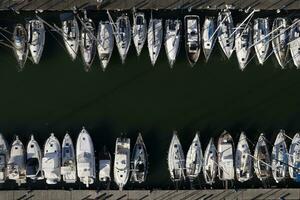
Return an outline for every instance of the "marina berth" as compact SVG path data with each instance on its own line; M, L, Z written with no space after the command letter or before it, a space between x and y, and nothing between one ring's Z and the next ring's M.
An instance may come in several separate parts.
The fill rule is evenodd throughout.
M206 62L207 62L215 46L216 41L217 37L216 30L216 21L215 17L205 17L205 18L202 30L202 43L203 53L205 57Z
M26 150L27 154L26 159L26 174L27 178L29 178L33 180L39 180L44 179L44 177L42 169L42 152L40 147L38 143L35 139L33 135L31 135L30 140L27 145L27 149Z
M105 145L99 155L99 181L105 183L105 184L109 184L111 180L111 155L108 151Z
M237 25L240 27L235 33L235 48L236 54L240 68L243 71L248 63L248 59L251 51L252 39L252 31L251 24L242 24L241 26Z
M300 159L300 137L299 133L296 133L294 136L290 145L288 157L289 172L290 178L294 179L295 181L299 182L299 177Z
M269 18L258 18L254 20L253 33L253 43L256 54L259 64L263 65L269 53L270 43L270 27Z
M215 181L215 180L217 173L218 166L217 161L217 150L214 144L214 142L213 138L211 138L207 146L204 154L203 167L203 171L204 177L206 184L212 185Z
M261 133L258 139L258 142L256 143L253 160L255 173L259 180L263 182L270 178L271 174L271 157L269 151L268 144L267 146L267 141L265 137L264 133Z
M133 28L132 32L133 36L133 40L137 53L138 57L140 55L145 42L147 37L147 21L146 21L144 13L140 12L134 12L133 17Z
M298 18L297 18L293 20L292 25L293 25L290 30L289 37L289 47L292 59L294 63L298 70L300 67L300 19Z
M13 38L12 40L14 49L13 47L14 54L17 60L19 66L18 67L18 71L22 71L24 67L28 57L28 42L27 32L25 28L22 24L18 24L14 27Z
M62 159L61 174L63 177L63 181L65 181L67 183L75 183L77 179L76 168L76 156L73 143L71 138L69 134L67 133L64 137L62 145Z
M163 24L162 19L153 19L151 14L147 35L147 40L148 48L151 64L154 66L159 55L160 51L163 41Z
M6 181L8 174L7 170L7 166L10 156L8 143L7 142L3 135L0 132L0 183L4 183Z

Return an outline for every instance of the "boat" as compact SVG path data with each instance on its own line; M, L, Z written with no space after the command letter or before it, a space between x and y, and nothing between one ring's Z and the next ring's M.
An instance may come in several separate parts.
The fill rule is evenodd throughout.
M284 69L287 63L288 59L288 47L289 33L285 30L288 28L288 24L287 19L283 18L277 18L273 21L272 32L272 47L275 54L277 60L282 69Z
M202 147L200 142L199 135L197 132L189 148L186 158L186 175L189 179L191 181L198 177L200 173L203 166L203 158Z
M264 181L268 179L271 175L271 158L269 152L268 146L266 142L266 139L263 133L261 133L259 137L258 141L255 147L254 156L254 169L257 177L262 181Z
M128 138L117 138L116 141L115 151L114 168L114 179L115 183L119 186L119 190L123 190L123 188L126 184L129 178L130 166L130 139Z
M44 176L42 170L42 152L40 147L38 143L35 139L33 135L31 135L30 140L27 145L27 149L26 150L27 154L26 159L26 174L27 178L29 178L33 180L39 180L44 179Z
M173 68L177 55L179 51L181 35L181 21L179 20L166 20L165 25L166 32L165 33L165 48L166 52L170 67Z
M247 181L251 179L253 175L252 166L253 161L252 160L251 153L247 140L247 138L244 132L243 131L240 135L236 150L235 163L236 175L237 179L239 182L243 182Z
M140 12L136 12L138 13L134 13L133 22L133 40L137 53L138 57L139 56L141 52L147 37L147 24L144 13Z
M104 146L102 151L100 155L99 156L99 178L100 182L109 183L111 180L111 156L109 152L107 150L105 146Z
M80 34L79 27L77 21L75 17L72 13L64 13L60 15L60 16L62 24L62 34L65 46L69 55L73 61L76 59L78 51L79 45L79 40Z
M3 135L0 132L0 183L4 183L7 178L7 164L9 160L9 147Z
M234 40L233 31L234 33L234 27L233 20L231 14L232 13L228 10L224 10L226 11L219 12L218 17L218 40L221 47L224 53L228 59L230 58L233 52Z
M148 156L146 148L141 134L139 134L136 142L134 146L131 161L131 182L136 182L140 183L145 182L147 176L148 168Z
M185 160L183 150L180 142L178 138L177 133L178 132L174 131L172 139L169 147L168 156L168 167L170 174L171 180L174 182L179 182L183 180L185 180L185 171L184 173L185 165Z
M289 38L289 47L292 58L295 66L299 69L300 67L300 32L300 19L298 18L297 18L293 20L293 25L291 28Z
M234 180L235 175L234 160L234 145L233 140L230 134L226 131L224 131L219 138L218 143L218 174L219 178L221 181Z
M278 183L282 181L286 178L287 169L288 167L288 163L287 146L285 140L285 132L282 130L281 129L277 136L272 150L272 172L274 180Z
M47 184L57 184L61 179L61 148L60 143L56 137L55 138L54 133L51 133L50 137L46 140L46 142L44 146L44 156L42 159L42 168L44 175Z
M299 182L299 178L300 158L300 137L299 133L296 133L293 138L289 150L288 159L289 169L289 173L290 177L298 182Z
M27 60L28 54L28 47L27 38L27 34L26 30L22 24L17 24L14 28L12 43L13 41L13 48L14 54L17 60L19 66L18 70L21 71L22 71L24 67Z
M235 49L239 65L240 69L243 71L245 68L248 62L248 59L251 51L252 39L252 32L251 25L249 24L244 24L240 26L240 28L236 31L235 36Z
M207 62L214 48L216 42L217 36L218 35L214 34L216 30L216 21L214 17L206 17L203 25L202 34L202 43L203 53L205 57L206 62Z
M10 158L7 165L8 177L8 179L13 180L15 180L18 185L20 185L26 183L26 159L25 150L23 144L19 139L17 135L14 141L11 146L10 154Z
M67 183L75 183L77 179L76 170L76 156L72 139L68 133L64 136L64 137L62 145L62 157L61 174L63 177L63 181Z
M151 64L154 66L159 55L163 40L163 29L162 20L160 19L155 19L151 18L149 23L147 39L148 44L148 48Z
M117 20L114 27L115 29L115 39L118 50L121 58L122 64L124 64L126 59L127 55L131 42L131 27L129 18L125 15L121 15Z
M217 174L217 166L218 168L217 161L217 151L213 141L213 138L211 138L207 147L204 154L203 167L203 171L205 182L210 185L211 185L215 182L215 178Z
M79 178L82 183L86 185L86 187L94 183L96 176L95 159L93 142L89 134L85 128L83 126L83 128L79 135L77 139L76 148L77 173Z
M103 71L105 71L109 62L113 51L114 43L114 39L112 26L110 22L108 21L100 21L98 26L97 39L97 49L100 62L101 66Z
M188 60L191 66L194 66L198 60L200 55L201 47L201 39L200 24L200 20L199 16L195 15L188 15L184 17L185 40L185 48Z
M254 47L259 64L263 65L268 56L270 43L269 36L270 29L269 24L269 18L258 18L254 20L253 33L253 39Z
M32 58L34 64L39 64L43 52L45 41L45 28L43 22L37 19L32 19L31 21L30 19L26 25L28 40L29 50L31 54Z

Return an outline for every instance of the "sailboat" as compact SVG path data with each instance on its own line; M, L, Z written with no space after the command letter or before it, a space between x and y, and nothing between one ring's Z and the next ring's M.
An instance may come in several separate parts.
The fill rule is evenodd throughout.
M250 47L252 44L252 30L250 25L248 24L244 24L240 26L240 28L236 31L235 36L235 47L236 53L240 68L243 71L245 68L247 64L251 49Z
M8 174L7 173L7 164L9 160L9 147L3 135L0 132L0 183L4 183L6 179Z
M179 20L166 20L165 26L166 30L165 35L165 48L166 52L170 67L173 68L177 55L179 51L181 35L181 21Z
M300 19L298 18L297 18L293 20L293 24L294 24L291 28L289 38L289 47L294 64L299 70L300 66Z
M198 60L200 55L201 47L201 37L200 24L200 20L199 16L195 15L188 15L184 17L185 39L185 48L188 60L191 66L194 66Z
M292 142L290 146L288 159L289 169L289 173L290 177L298 182L299 182L299 176L300 158L300 137L299 133L298 133L294 135Z
M283 18L277 18L273 21L272 32L272 47L278 62L281 67L281 68L285 68L286 65L288 60L288 46L289 34L287 30L288 24L287 19Z
M28 39L26 30L22 24L17 24L14 29L13 36L13 47L14 54L16 58L19 65L18 71L22 71L24 67L27 60L28 54L28 45L27 41Z
M213 33L216 31L216 21L214 17L206 17L203 25L202 34L202 45L203 51L205 58L206 62L207 62L213 50L217 39L216 34Z
M34 180L39 180L44 179L44 176L42 170L42 152L40 147L37 141L35 140L33 135L31 135L30 140L27 145L27 149L26 171L26 176L31 179Z
M54 133L51 133L50 137L46 140L46 142L44 146L44 156L42 159L42 170L43 170L47 185L48 184L57 184L61 179L61 148L60 143L56 137L55 138Z
M111 156L110 154L107 150L105 146L104 146L102 151L99 156L99 178L100 182L109 183L111 180Z
M205 182L210 185L211 185L215 182L215 178L217 173L217 166L218 168L217 161L217 151L213 141L213 138L211 138L207 147L204 154L203 167L203 171Z
M78 176L81 182L87 186L85 187L89 187L89 185L93 184L96 177L95 159L93 142L89 134L85 128L83 126L83 128L79 135L77 139L76 146L76 152L77 170Z
M199 176L200 173L203 166L203 158L202 147L200 142L199 135L197 132L189 148L186 158L186 174L187 176L191 181Z
M69 134L67 133L64 137L62 145L62 159L61 174L63 177L63 181L67 183L75 183L77 179L76 172L76 156L73 143L71 138Z
M269 52L269 48L270 44L269 37L268 35L270 31L269 23L269 19L267 18L258 18L254 20L253 35L253 39L254 47L259 64L263 65L266 59Z
M266 139L263 133L261 133L259 137L258 141L255 147L254 156L254 169L257 177L262 181L264 181L268 179L271 175L271 158L269 152L268 146L266 142Z
M99 58L103 71L105 71L109 62L113 51L114 43L113 29L111 23L108 21L100 21L98 26L97 39L97 49Z
M129 178L130 166L130 139L128 138L117 138L116 141L115 151L114 168L114 179L115 183L119 186L119 190L123 190L123 188L126 184Z
M163 29L162 20L160 19L153 19L152 16L149 23L147 39L148 43L148 49L151 62L152 65L154 66L159 55L162 44L163 38Z
M29 20L26 25L26 28L28 32L27 36L28 36L29 51L30 51L34 64L38 64L39 63L43 52L45 40L45 28L43 22L37 19L31 19L33 20Z
M277 136L272 150L272 170L273 178L275 179L276 183L278 183L285 179L286 177L287 170L288 166L287 167L288 163L287 146L285 140L285 132L282 130L281 129Z
M133 22L133 40L137 53L138 57L139 56L141 52L147 37L147 21L146 21L144 13L140 12L136 12L138 13L134 13Z
M218 17L218 40L221 47L224 53L228 59L230 58L233 52L234 41L234 37L232 34L234 30L234 26L233 21L231 14L232 13L228 10L223 10L225 11L219 12Z

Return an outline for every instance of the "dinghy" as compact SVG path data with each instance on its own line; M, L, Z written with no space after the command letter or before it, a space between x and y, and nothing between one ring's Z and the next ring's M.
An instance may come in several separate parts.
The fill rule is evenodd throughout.
M160 19L153 19L151 18L149 23L148 34L147 41L148 39L148 49L151 62L152 65L154 66L159 55L163 39L163 29L162 20Z
M267 143L266 144L266 139L263 133L261 133L259 137L258 141L255 148L254 155L254 169L257 177L262 181L264 181L268 179L271 175L271 160Z
M102 151L99 156L99 178L100 182L109 183L111 180L111 175L110 177L111 171L111 156L109 152L107 150L105 146L104 146Z
M119 186L119 190L123 190L123 188L126 184L128 180L129 176L130 168L130 139L128 138L117 138L116 143L115 150L114 169L114 179L115 183Z
M134 13L133 22L133 40L137 53L138 57L139 56L141 52L143 47L146 40L147 34L147 24L144 13L138 12L139 13Z
M253 31L254 33L253 38L254 46L256 54L259 64L263 65L265 61L267 58L269 51L269 37L268 35L270 31L269 23L269 19L267 18L258 18L254 20L254 24Z
M174 182L179 182L183 180L185 180L185 175L184 171L185 165L185 160L183 150L177 135L177 132L174 132L173 135L172 140L169 147L168 156L168 167L170 174L171 180Z
M189 148L186 158L186 174L187 176L191 181L199 176L200 173L203 166L203 158L202 147L200 142L199 135L197 132Z
M204 154L203 169L204 178L206 183L210 185L211 185L215 182L215 178L217 173L217 151L213 141L213 138L211 138L207 147Z
M288 60L288 46L287 48L289 38L287 29L288 27L288 23L286 19L284 18L277 18L273 21L272 32L272 44L273 50L275 54L277 60L281 68L285 68L286 65Z
M31 54L34 64L38 64L39 63L43 52L45 40L45 30L43 22L37 19L31 19L33 20L29 20L26 26L27 31L29 50Z
M234 156L233 158L234 152L234 145L233 140L230 134L226 131L224 131L219 138L218 143L218 166L219 164L218 170L218 174L219 178L221 181L234 180L235 175L234 170Z
M131 181L140 183L145 182L147 176L148 168L148 156L146 148L141 134L140 133L133 149L133 153L131 161L132 165L131 170L132 171L131 176Z
M181 35L181 21L179 20L166 20L165 26L166 30L165 35L165 48L166 52L170 67L173 68L174 62L175 64L176 57L179 51Z
M250 47L252 44L252 30L249 24L248 25L244 24L236 31L235 36L235 49L236 53L240 68L243 71L245 68L247 64L251 49Z
M54 133L51 133L51 136L47 139L45 144L44 147L44 156L42 159L42 170L43 170L47 185L48 184L57 184L61 179L61 148L60 144L58 140L54 135Z
M84 127L83 128L79 135L77 139L76 146L76 152L77 170L78 176L81 182L87 186L85 187L89 187L89 185L93 184L96 177L95 159L93 142L89 134Z
M290 146L288 159L289 169L289 173L290 177L298 182L299 182L299 177L300 159L300 136L298 132L293 138L292 142Z
M207 62L215 45L217 37L216 38L216 34L213 33L216 31L216 27L215 18L213 17L206 17L203 25L202 34L202 43L203 51L205 58L206 62Z
M293 25L290 31L289 42L289 46L292 58L295 66L299 69L300 67L300 23L299 18L297 18L293 20Z
M200 24L200 20L199 16L195 15L188 15L184 17L185 40L185 48L188 60L191 66L194 66L196 63L198 61L201 49L201 39Z
M7 165L8 173L8 178L12 180L15 180L18 185L20 185L26 183L26 159L25 150L23 144L19 139L17 135L11 147L10 154L10 158Z
M67 183L75 183L77 179L76 172L76 157L73 143L71 138L69 134L67 133L64 137L62 145L62 159L61 174L63 177L63 181Z
M7 177L7 164L9 160L9 147L5 139L1 133L0 134L0 183L4 183Z
M231 14L232 13L228 10L224 10L226 11L219 12L218 17L218 40L221 47L224 53L228 59L230 58L233 52L234 41L234 37L232 34L234 30L234 26L233 21Z
M42 170L42 152L40 147L36 140L35 140L33 135L32 134L29 143L28 141L27 147L27 151L26 170L26 176L31 179L34 180L39 180L44 179L43 173Z
M26 30L22 24L17 24L14 29L13 36L13 46L14 54L16 58L19 65L18 71L22 71L24 67L27 60L28 54L28 47L27 38L27 34Z
M288 163L287 146L285 140L285 132L282 130L281 129L277 136L272 150L272 171L273 177L275 180L277 184L286 178L287 169L288 167Z
M114 39L112 26L110 22L108 21L100 21L98 26L97 39L97 49L99 58L103 71L105 71L109 62L113 51L114 43Z

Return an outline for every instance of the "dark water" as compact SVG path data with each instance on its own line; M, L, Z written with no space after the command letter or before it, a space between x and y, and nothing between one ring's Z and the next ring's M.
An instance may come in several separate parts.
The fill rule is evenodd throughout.
M230 60L225 59L217 44L208 63L204 62L204 55L193 69L188 65L183 46L176 62L174 69L169 68L167 59L163 47L155 68L151 66L148 54L147 47L143 49L141 56L137 57L132 43L125 65L122 65L116 47L106 73L102 72L97 56L91 72L85 73L79 54L77 61L72 62L65 51L55 40L63 41L55 32L56 40L48 32L43 56L39 65L34 65L28 60L24 72L18 73L16 69L16 63L11 50L5 47L0 48L0 130L11 143L15 134L19 135L23 142L27 143L30 134L34 134L41 146L52 131L61 141L68 130L74 141L84 125L92 136L96 150L99 151L105 144L113 154L115 139L122 133L126 133L131 139L133 145L139 132L142 132L148 150L150 164L149 175L146 184L140 185L132 185L128 184L126 188L173 188L167 168L167 152L173 129L177 130L186 153L196 131L200 131L204 151L211 136L216 138L225 129L229 131L237 143L240 131L245 131L250 140L255 142L261 132L265 132L270 141L274 141L279 129L285 129L290 137L300 130L299 116L300 112L300 71L295 69L290 61L290 66L285 70L281 70L276 62L275 57L271 56L264 66L259 66L255 57L243 73L239 69L235 53ZM9 13L1 13L0 23L12 30L13 24L19 22L24 23L24 18L33 14L24 12L20 15ZM30 184L30 188L55 188L66 187L83 188L80 184L67 186L60 184L56 186L46 186L42 184ZM184 12L163 12L159 14L165 19L169 17L184 17ZM58 22L58 13L43 13L43 17L52 22ZM239 185L239 187L258 187L262 185L256 181ZM91 13L95 22L104 18L105 14ZM216 12L200 12L202 20L206 14L216 14ZM244 15L236 14L234 20L238 22ZM15 188L14 184L2 186L5 188ZM215 187L223 187L220 183ZM97 183L92 188L98 188ZM296 186L290 182L291 187Z

